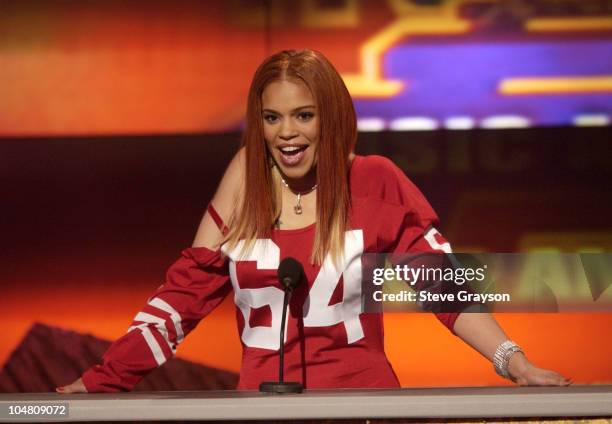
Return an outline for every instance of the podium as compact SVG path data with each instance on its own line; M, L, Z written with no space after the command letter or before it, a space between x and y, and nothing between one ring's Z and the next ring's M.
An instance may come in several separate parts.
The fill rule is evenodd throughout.
M419 421L424 420L464 419L468 421L476 419L530 417L534 418L555 417L612 417L612 385L559 387L496 387L392 389L307 390L301 394L272 395L253 391L155 392L141 392L110 394L89 394L61 395L54 393L24 393L0 394L0 422L103 421L142 421L235 420L320 420L373 419L377 422L395 422L399 419ZM12 405L60 405L67 405L68 417L7 416L8 407Z

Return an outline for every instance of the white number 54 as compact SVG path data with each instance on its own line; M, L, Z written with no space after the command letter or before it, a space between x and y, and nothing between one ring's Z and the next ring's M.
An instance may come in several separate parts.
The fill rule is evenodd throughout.
M362 272L361 256L364 249L363 230L352 230L345 233L344 255L336 268L329 254L325 259L305 301L303 322L305 327L322 327L343 323L346 331L348 344L353 343L364 337L363 329L360 321ZM231 251L222 250L230 259L230 276L235 294L234 299L244 318L244 328L240 337L247 346L275 350L279 349L279 336L284 292L280 289L272 286L252 289L241 289L236 272L236 261L256 261L258 269L277 269L280 262L280 249L271 239L258 239L248 257L239 258L239 253L243 245L242 241ZM267 327L248 325L251 308L260 308L267 305L270 307L272 318L271 326ZM332 305L328 305L340 280L343 276L343 301Z

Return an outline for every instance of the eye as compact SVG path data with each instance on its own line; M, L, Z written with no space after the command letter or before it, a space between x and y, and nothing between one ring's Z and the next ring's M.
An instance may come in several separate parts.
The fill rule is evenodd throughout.
M310 120L314 117L314 113L313 112L305 111L301 111L303 112L299 112L297 116L299 120L303 121L305 122Z
M265 121L269 123L275 123L278 119L279 118L275 115L271 114L264 114L263 118L264 120Z

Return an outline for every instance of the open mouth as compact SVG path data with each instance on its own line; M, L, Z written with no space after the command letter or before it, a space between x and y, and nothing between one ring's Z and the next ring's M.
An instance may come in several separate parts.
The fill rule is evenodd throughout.
M289 156L298 154L308 148L308 145L296 145L292 146L285 146L279 147L279 149L283 155L289 155Z
M300 163L300 162L305 155L305 151L310 146L306 145L286 145L280 146L278 148L281 154L281 159L282 163L286 166L294 166Z

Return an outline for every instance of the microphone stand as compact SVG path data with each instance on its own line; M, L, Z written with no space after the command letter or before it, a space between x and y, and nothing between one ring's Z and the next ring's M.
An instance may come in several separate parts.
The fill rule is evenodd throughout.
M298 382L284 382L284 337L285 331L287 310L292 291L292 287L287 284L284 294L283 308L282 312L280 336L279 365L279 381L275 382L262 382L259 387L260 392L283 394L284 393L300 393L304 390L302 384Z
M282 314L281 323L280 343L279 360L279 383L284 383L284 336L286 324L286 314L290 297L291 297L291 290L290 288L286 290L285 289Z

